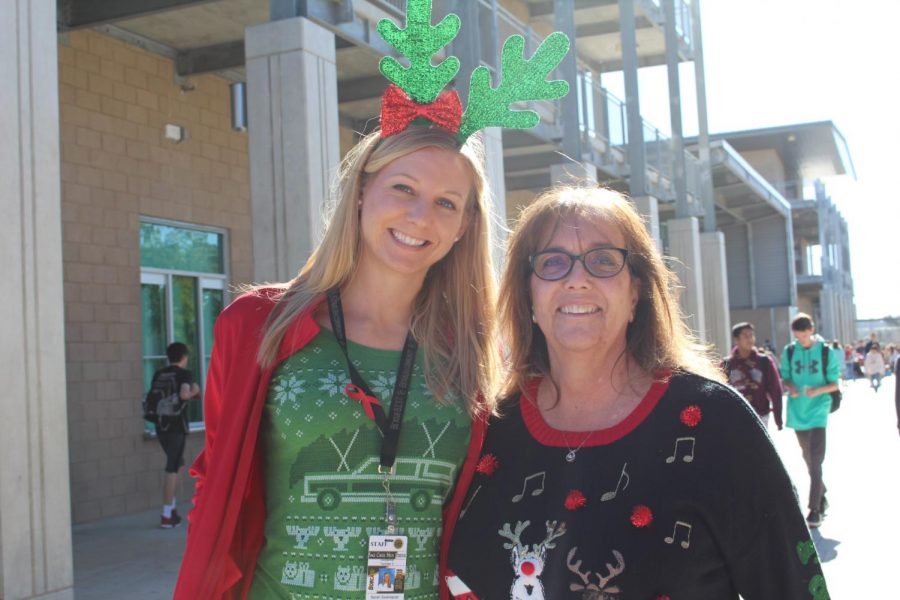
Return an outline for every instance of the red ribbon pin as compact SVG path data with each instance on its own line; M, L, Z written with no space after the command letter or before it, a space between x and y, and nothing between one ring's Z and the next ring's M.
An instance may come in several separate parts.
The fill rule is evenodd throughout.
M388 137L399 133L405 129L417 118L424 118L436 125L454 134L458 134L460 128L462 116L462 107L457 91L448 91L440 94L434 102L427 104L420 104L410 99L399 86L391 84L383 94L380 124L382 137Z
M375 414L373 410L373 405L381 406L380 401L375 397L366 395L359 387L349 382L345 387L345 394L351 399L357 401L363 406L366 416L371 420L375 421Z

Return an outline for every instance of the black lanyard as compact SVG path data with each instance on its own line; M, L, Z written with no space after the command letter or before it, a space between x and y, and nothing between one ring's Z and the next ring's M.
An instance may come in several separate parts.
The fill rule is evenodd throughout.
M334 335L344 354L352 383L344 387L346 395L362 404L368 417L373 420L383 435L380 459L381 468L391 469L395 461L402 421L416 356L417 343L410 331L407 335L398 367L390 408L390 419L386 416L381 403L371 390L350 359L348 352L340 294L337 289L328 290L329 315Z

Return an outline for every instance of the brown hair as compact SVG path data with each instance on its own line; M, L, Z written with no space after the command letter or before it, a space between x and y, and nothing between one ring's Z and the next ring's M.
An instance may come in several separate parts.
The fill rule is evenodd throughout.
M611 189L560 186L547 191L523 211L509 239L506 265L501 282L499 312L502 329L510 346L510 375L503 391L505 397L524 390L525 382L536 375L550 376L550 368L546 339L531 317L530 279L532 275L529 256L538 251L547 231L563 220L577 218L592 222L604 221L612 224L622 233L627 254L627 267L640 286L634 319L626 329L626 354L642 369L650 373L663 369L688 371L721 381L723 377L708 348L698 343L685 323L675 296L676 277L665 264L641 217L627 197Z
M329 289L343 285L352 278L358 261L360 233L358 200L366 180L394 160L425 148L440 148L458 152L466 161L473 174L473 190L465 205L469 215L467 227L450 252L430 269L416 299L411 322L412 333L424 352L427 383L439 401L446 402L459 393L473 415L490 408L500 370L495 317L496 288L490 251L491 198L483 167L483 150L479 136L471 136L461 148L455 136L440 129L425 127L411 127L396 135L382 139L378 130L366 136L349 151L341 165L323 238L295 278L277 286L283 289L268 320L258 357L261 366L274 364L283 337L293 319Z
M800 312L791 320L791 331L807 331L813 329L814 323L811 317L807 314Z

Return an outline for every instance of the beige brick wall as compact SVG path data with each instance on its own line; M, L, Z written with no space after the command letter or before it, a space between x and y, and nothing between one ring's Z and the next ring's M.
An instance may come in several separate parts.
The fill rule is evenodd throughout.
M164 457L156 441L144 439L139 403L143 394L140 310L139 217L148 216L224 228L228 231L231 283L249 282L252 271L251 219L246 135L231 131L228 81L212 76L191 77L192 91L182 91L175 83L171 61L93 31L69 33L59 46L59 83L67 382L73 522L79 522L147 509L161 504ZM166 122L187 128L189 139L177 145L163 136ZM190 435L185 459L189 465L203 445L203 434ZM185 511L193 487L185 468L178 495Z

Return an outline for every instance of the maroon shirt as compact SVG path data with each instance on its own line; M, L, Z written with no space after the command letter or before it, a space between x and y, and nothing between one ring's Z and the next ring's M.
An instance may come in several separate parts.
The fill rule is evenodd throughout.
M780 376L771 358L766 354L760 354L752 349L747 358L741 358L736 347L724 363L725 371L728 376L729 384L744 396L757 413L762 417L772 411L777 428L782 429L782 403L783 389Z

